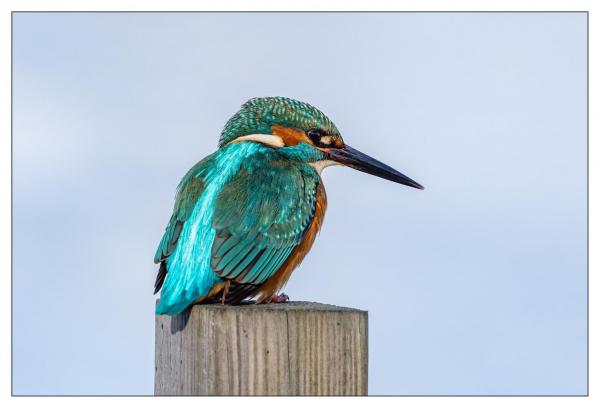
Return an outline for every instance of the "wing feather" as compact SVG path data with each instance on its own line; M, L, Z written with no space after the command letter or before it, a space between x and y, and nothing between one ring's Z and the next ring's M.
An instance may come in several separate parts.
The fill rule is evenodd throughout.
M167 260L176 248L180 235L183 229L184 224L190 215L197 201L204 190L205 186L200 170L208 163L206 159L201 161L191 168L178 186L173 213L162 237L155 254L154 259L154 263L161 263L155 283L155 295L161 288L167 274Z
M239 284L259 285L274 274L300 242L314 215L319 176L305 164L286 161L275 161L266 166L257 166L242 169L220 192L217 198L212 225L216 232L216 237L213 243L211 265L214 271L219 277L231 280Z

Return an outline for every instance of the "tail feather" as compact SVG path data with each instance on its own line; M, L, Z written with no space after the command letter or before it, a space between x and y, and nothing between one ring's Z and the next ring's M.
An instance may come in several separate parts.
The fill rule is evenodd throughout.
M230 285L225 296L225 299L223 299L223 288L211 296L204 299L199 303L220 303L224 301L225 304L235 305L239 304L247 298L254 292L256 291L257 285L251 284L241 284L230 280Z
M226 304L233 304L233 305L241 303L245 299L253 292L257 289L257 285L251 284L237 284L231 286L226 296L225 301Z
M154 294L158 293L162 287L166 276L168 271L167 272L166 260L163 260L160 265L157 275L154 287Z

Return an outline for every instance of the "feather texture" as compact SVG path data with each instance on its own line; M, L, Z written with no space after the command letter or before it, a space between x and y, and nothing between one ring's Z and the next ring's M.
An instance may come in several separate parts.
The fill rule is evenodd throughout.
M322 225L327 205L327 199L324 187L322 181L318 183L317 196L314 214L310 225L307 229L300 244L296 246L292 252L287 258L282 266L278 269L276 273L252 292L250 296L257 298L257 303L267 301L274 295L283 288L290 277L293 271L302 261L311 248L318 233Z
M238 283L259 285L271 277L279 268L302 239L307 228L313 218L319 176L304 163L278 159L273 153L254 160L252 166L244 166L240 171L219 193L213 219L213 227L216 231L217 238L212 247L212 267L218 276ZM261 163L264 159L269 163Z
M210 252L215 234L211 224L215 204L219 191L239 170L245 159L264 147L254 143L238 143L220 149L197 164L186 174L179 186L173 215L158 248L156 258L165 260L167 272L161 292L160 300L156 308L157 314L176 314L182 311L196 299L207 294L213 286L222 280L210 269ZM178 223L182 223L181 227L173 227Z
M227 302L238 303L275 275L302 240L314 217L319 177L315 170L297 157L301 146L295 150L273 149L254 142L242 142L225 146L193 167L179 185L173 214L156 252L155 261L162 262L156 284L162 290L156 312L160 314L177 314L199 298L206 298L212 288L227 280L231 281Z

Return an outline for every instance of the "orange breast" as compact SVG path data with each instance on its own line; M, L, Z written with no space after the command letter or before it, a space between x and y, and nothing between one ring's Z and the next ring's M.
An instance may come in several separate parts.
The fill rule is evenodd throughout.
M282 289L290 277L293 270L299 265L311 248L318 232L320 230L324 217L327 205L327 199L325 190L322 181L320 181L317 188L316 206L313 220L308 228L302 241L292 252L275 274L261 285L252 296L257 296L257 303L261 303L267 301L275 294Z

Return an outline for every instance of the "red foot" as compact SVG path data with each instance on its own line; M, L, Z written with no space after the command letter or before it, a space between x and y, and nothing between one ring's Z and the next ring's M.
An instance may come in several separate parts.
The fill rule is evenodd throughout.
M284 293L282 293L278 295L274 295L270 298L270 302L273 303L284 303L288 301L289 300L289 296Z

